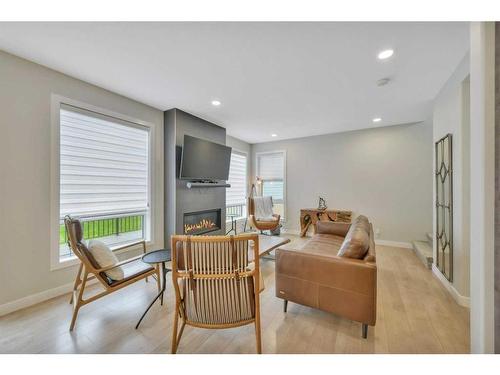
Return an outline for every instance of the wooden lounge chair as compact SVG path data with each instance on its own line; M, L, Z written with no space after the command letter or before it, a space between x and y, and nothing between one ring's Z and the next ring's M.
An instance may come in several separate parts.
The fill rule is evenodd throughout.
M121 289L137 281L144 279L152 275L156 275L159 290L161 289L160 280L160 272L159 268L154 268L147 264L141 261L142 254L122 261L115 265L107 267L100 267L95 260L89 251L83 239L82 223L78 220L66 215L64 221L69 240L69 245L72 251L78 258L81 261L73 289L73 293L70 302L74 307L73 314L70 326L70 332L74 328L79 310L83 306L109 294ZM96 278L104 288L102 292L95 294L88 298L84 299L84 293L88 281ZM120 266L124 269L124 278L120 280L112 280L107 276L105 272ZM141 244L145 254L146 250L145 241L138 241L113 249L113 252Z
M255 208L255 197L251 195L248 199L248 214L249 212L248 220L250 227L255 228L260 231L269 230L271 231L276 229L280 224L280 215L270 212L268 213L269 219L263 220L256 217Z
M172 268L172 276L176 297L176 303L172 339L172 354L176 353L185 325L189 325L194 327L215 329L236 327L248 324L255 324L257 353L261 353L260 305L259 293L260 289L259 244L257 234L244 234L236 236L172 236ZM254 244L253 253L249 254L251 240ZM183 321L178 334L179 317Z

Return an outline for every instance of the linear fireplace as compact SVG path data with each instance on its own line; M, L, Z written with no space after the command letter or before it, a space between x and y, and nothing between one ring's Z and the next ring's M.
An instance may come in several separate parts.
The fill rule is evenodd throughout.
M213 210L208 210L186 213L184 213L183 218L183 222L184 234L189 235L199 235L204 234L221 229L221 209L211 209Z

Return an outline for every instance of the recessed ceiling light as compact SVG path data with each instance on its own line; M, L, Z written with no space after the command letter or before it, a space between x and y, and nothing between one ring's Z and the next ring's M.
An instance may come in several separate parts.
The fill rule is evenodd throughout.
M373 118L372 122L373 121L375 123L381 122L383 120L380 118Z
M277 134L273 134L275 133L271 134L271 137L277 137Z
M218 100L212 100L211 104L214 106L220 106L221 104L222 103Z
M380 59L382 60L390 58L394 53L394 50L390 49L386 49L388 50L384 50L378 53L378 59Z

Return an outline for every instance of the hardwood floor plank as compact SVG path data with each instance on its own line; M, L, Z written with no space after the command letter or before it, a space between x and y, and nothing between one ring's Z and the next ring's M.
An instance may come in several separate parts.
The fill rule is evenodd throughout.
M377 246L378 279L377 322L376 327L370 327L367 340L361 338L361 324L335 315L289 302L288 313L283 313L283 301L275 297L274 278L274 260L262 260L261 269L266 287L261 296L262 342L263 353L469 353L469 310L458 305L431 272L423 266L412 252L406 249L383 246ZM140 282L81 308L74 332L68 331L72 310L67 294L0 318L0 353L170 353L175 297L168 274L164 307L155 303L137 331L135 324L150 301L156 294L155 282ZM177 353L255 353L255 332L253 324L244 327L222 330L199 329L191 327L186 327ZM305 240L291 235L292 241L287 247L299 244Z

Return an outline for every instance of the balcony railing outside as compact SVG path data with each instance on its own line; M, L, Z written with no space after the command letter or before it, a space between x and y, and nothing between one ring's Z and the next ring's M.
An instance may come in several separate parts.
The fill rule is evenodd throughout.
M232 216L236 218L241 218L246 216L246 204L235 204L231 205L226 205L226 220L229 220L229 216Z
M131 237L125 235L134 232L138 232L136 237L145 238L145 212L137 213L121 213L97 217L79 217L82 223L83 234L83 238L87 240L101 238L117 237L112 240L113 243L125 242L132 238L123 238L123 241L120 241L120 236L125 237ZM60 257L74 256L69 246L65 246L68 242L68 238L64 224L62 219L60 219L59 241L60 247Z

